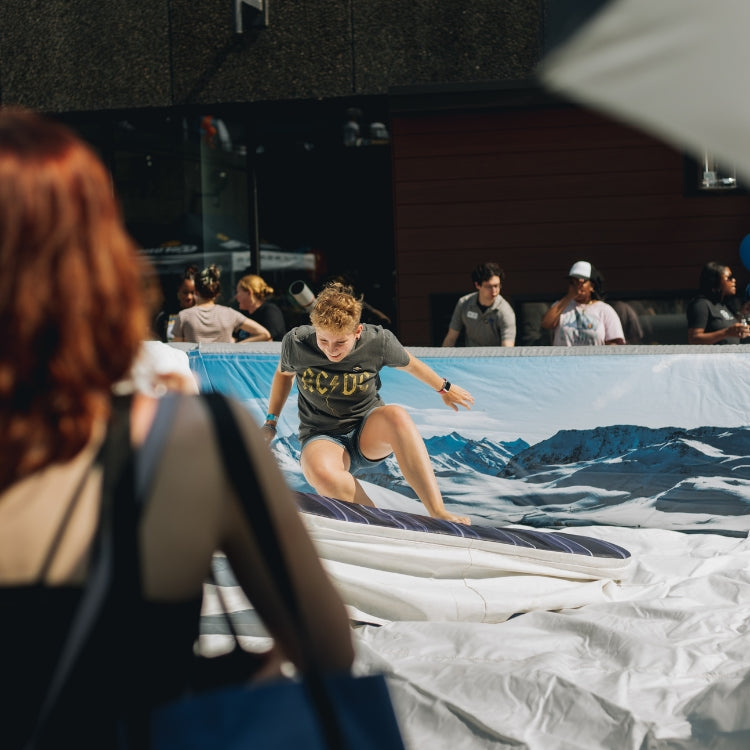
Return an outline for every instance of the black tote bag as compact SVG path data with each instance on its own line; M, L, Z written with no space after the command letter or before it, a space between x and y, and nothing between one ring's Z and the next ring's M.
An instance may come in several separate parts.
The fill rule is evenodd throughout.
M248 748L292 750L403 750L404 746L385 680L384 675L355 676L350 673L323 674L316 665L315 653L307 633L300 627L299 634L309 666L300 679L271 681L254 685L238 684L182 697L154 710L150 719L150 750L237 750ZM294 622L302 623L288 570L263 498L248 497L243 489L244 479L253 472L240 431L225 398L219 394L205 394L204 398L212 415L226 470L242 503L255 535Z

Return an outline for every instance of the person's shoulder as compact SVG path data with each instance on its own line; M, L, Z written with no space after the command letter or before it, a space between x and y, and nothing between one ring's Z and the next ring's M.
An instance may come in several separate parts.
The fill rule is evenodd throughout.
M286 339L300 342L308 339L315 334L315 328L311 325L300 325L291 329L284 335L284 339Z
M240 318L245 319L247 316L243 313L237 309L226 305L215 304L213 308L217 314L230 318Z
M214 424L209 405L205 396L201 394L169 393L165 398L176 399L176 405L175 409L178 420L177 426L171 427L169 440L172 444L183 449L186 454L196 449L200 451L204 450L195 439L196 434L215 436ZM235 398L228 396L223 396L229 405L238 423L244 425L243 431L256 426L254 419L248 410Z
M304 348L306 346L311 346L315 339L315 328L311 325L302 325L290 329L282 338L281 342L283 351L289 352L294 349Z
M607 314L617 315L615 308L607 302L603 300L595 300L592 305L594 307L599 309Z
M691 298L688 302L688 309L693 309L698 308L704 306L710 307L712 304L711 300L703 294L699 294Z
M389 354L387 356L402 356L406 349L395 333L388 329L376 324L364 324L362 334L362 343L375 347L378 351Z
M457 302L457 306L465 306L474 303L478 300L478 292L474 291L461 296Z
M498 295L494 303L495 307L504 311L513 313L513 308L509 301L505 299L502 295Z
M366 324L362 324L362 330L361 337L364 339L381 339L398 341L396 335L390 330L378 324L364 323Z

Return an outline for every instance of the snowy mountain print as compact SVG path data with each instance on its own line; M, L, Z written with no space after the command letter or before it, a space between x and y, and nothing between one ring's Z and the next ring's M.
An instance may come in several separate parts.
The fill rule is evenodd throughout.
M442 350L410 350L440 375L468 390L475 397L471 410L451 411L424 383L396 367L381 370L383 401L402 405L412 417L426 444L447 508L470 515L474 523L497 525L517 523L542 527L602 524L748 535L750 523L750 395L750 347L685 347L650 347L647 352L628 353L625 347L591 347L592 353L541 347L482 355L444 354ZM245 353L235 347L225 353L197 352L191 365L206 387L240 397L259 423L263 421L278 353ZM405 482L393 458L357 477L376 505L420 513L425 510ZM273 449L293 489L311 491L300 470L296 392L294 388L283 410Z
M666 528L738 531L746 527L750 518L750 428L650 428L632 425L618 425L582 430L562 430L531 447L522 439L504 441L464 438L457 431L425 440L446 503L490 524L517 523L541 527L604 524ZM392 457L357 476L362 483L415 499ZM296 437L287 436L274 443L274 450L293 488L309 491L299 468L299 443ZM383 504L383 492L378 492L378 504Z

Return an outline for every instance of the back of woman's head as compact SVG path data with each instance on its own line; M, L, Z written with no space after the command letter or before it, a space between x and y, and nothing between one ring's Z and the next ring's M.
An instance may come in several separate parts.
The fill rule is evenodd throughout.
M317 296L310 317L313 326L322 330L346 333L352 333L360 323L362 310L362 299L354 297L353 287L339 282L331 282L325 286Z
M203 299L213 300L219 296L221 289L220 280L221 272L219 267L212 264L199 272L195 277L195 286L196 294Z
M701 270L699 280L699 292L706 297L715 301L719 301L721 297L721 282L724 272L727 267L723 264L711 261L706 263Z
M107 414L112 384L127 374L148 326L142 295L142 266L134 244L124 230L107 171L92 150L66 128L27 111L0 108L0 376L0 489L19 477L53 461L75 456L89 438L95 417Z
M244 276L239 280L238 285L247 292L251 292L262 302L274 293L274 289L268 285L262 277L254 274L249 274Z

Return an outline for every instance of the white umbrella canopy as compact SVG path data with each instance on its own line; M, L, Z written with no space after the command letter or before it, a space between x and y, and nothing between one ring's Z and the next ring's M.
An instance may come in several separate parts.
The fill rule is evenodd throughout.
M725 166L733 165L746 181L750 181L750 0L614 0L596 13L575 35L549 54L541 63L538 72L544 85L551 90L641 128L701 159L708 150Z

